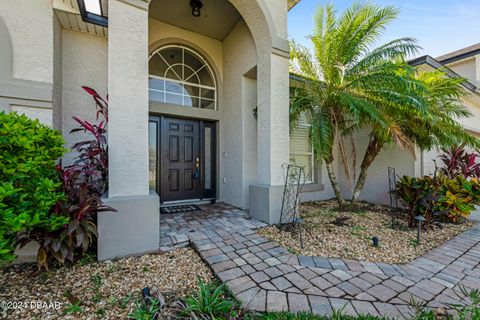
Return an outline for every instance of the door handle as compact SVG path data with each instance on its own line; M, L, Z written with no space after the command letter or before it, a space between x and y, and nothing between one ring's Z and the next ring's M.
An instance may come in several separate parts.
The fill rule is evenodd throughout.
M200 158L198 157L196 157L195 162L195 169L193 178L195 179L199 179L200 175Z

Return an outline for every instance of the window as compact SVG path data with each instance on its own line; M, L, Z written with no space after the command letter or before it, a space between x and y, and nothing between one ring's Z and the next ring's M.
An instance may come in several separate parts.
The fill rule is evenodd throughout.
M106 0L77 0L78 5L81 16L84 22L90 23L104 27L108 27L107 7L108 5Z
M186 47L170 46L159 49L151 55L149 62L149 100L153 101L184 106L195 108L216 110L216 84L211 69L204 59Z
M301 118L298 125L293 132L290 137L290 158L291 162L295 164L304 168L305 178L305 183L314 183L314 154L312 142L310 136L311 120L310 115L304 114Z

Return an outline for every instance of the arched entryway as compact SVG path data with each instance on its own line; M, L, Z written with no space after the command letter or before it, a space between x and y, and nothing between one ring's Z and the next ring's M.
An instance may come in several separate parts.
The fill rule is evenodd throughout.
M205 58L198 52L186 46L177 44L169 44L152 51L149 60L149 102L160 106L159 112L151 112L149 123L149 187L159 195L162 205L170 205L175 202L181 202L216 201L216 189L217 168L216 163L217 137L216 133L217 125L216 121L205 119L199 113L197 118L182 116L182 109L189 109L194 112L206 110L216 112L217 108L218 97L217 92L217 82L212 68ZM171 107L173 114L162 113L162 108Z

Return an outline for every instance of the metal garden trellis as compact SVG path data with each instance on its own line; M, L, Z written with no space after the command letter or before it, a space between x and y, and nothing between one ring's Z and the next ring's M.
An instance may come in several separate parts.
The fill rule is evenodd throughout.
M395 168L391 167L388 167L388 173L389 193L390 207L392 215L392 227L394 227L396 223L396 217L398 209L398 199L396 191L397 178Z
M303 248L303 242L301 226L303 222L299 215L298 207L299 205L299 196L305 180L305 176L303 167L296 165L289 164L287 168L284 187L280 220L279 225L289 224L288 223L292 224L294 230L298 230L301 248Z

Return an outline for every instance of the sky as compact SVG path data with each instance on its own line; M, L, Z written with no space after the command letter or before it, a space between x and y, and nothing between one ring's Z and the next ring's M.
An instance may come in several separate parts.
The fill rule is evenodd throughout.
M373 0L377 5L393 5L401 10L397 19L388 25L380 43L403 37L415 37L422 49L417 56L426 55L436 57L480 42L480 0ZM323 5L333 2L335 8L339 13L352 4L354 0L302 0L289 13L289 37L309 47L309 41L306 37L313 31L313 15L318 5Z

